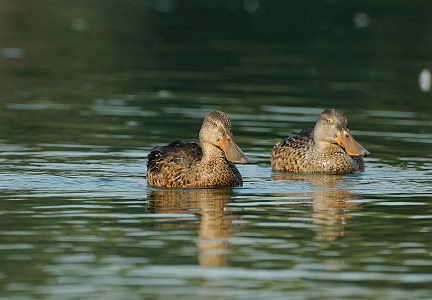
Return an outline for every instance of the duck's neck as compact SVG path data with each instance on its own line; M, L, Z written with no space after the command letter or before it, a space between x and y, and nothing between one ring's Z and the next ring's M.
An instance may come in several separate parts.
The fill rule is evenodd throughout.
M202 151L202 161L200 162L205 163L211 161L220 160L224 160L225 158L222 150L218 147L214 145L206 143L201 143Z
M314 146L316 150L315 153L321 153L319 154L325 153L329 153L340 152L341 150L340 146L336 144L334 144L327 142L322 142L324 141L319 142L315 141Z
M331 151L331 149L334 149L336 145L330 143L319 139L319 134L317 134L317 130L314 130L313 140L314 142L314 146L316 150L316 153L322 153Z

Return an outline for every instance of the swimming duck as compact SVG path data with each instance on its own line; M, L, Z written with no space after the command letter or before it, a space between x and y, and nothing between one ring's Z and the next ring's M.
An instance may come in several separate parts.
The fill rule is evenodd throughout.
M147 181L149 186L163 188L208 188L241 186L243 185L241 174L233 163L247 163L249 160L235 142L233 136L231 128L231 121L226 113L219 111L214 111L207 114L203 122L199 135L200 143L188 142L180 140L175 141L166 146L161 147L155 146L148 155L147 170Z
M327 173L340 174L351 173L359 171L364 171L364 163L363 158L371 154L364 148L353 138L347 125L347 119L343 114L333 109L325 109L319 116L314 128L306 129L285 139L274 146L271 157L271 163L273 170L300 173Z

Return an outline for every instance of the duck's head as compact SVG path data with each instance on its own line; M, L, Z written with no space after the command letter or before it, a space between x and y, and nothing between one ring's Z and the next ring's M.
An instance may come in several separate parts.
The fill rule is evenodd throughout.
M341 113L333 109L326 109L320 114L317 122L314 129L314 138L317 143L323 145L327 143L333 144L337 144L343 148L348 155L355 156L367 156L371 154L355 140L352 136L348 127L346 117Z
M231 122L227 114L223 112L219 111L214 111L207 114L203 122L199 135L202 145L209 144L220 148L225 154L226 159L231 162L240 163L244 164L249 162L249 160L239 147L237 145L233 137L232 130Z

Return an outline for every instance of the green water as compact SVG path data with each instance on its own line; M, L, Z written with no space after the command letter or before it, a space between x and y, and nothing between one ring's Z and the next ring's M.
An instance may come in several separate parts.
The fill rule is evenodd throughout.
M253 299L429 299L432 294L432 95L418 80L423 70L432 70L432 4L428 1L225 1L177 1L173 0L133 1L6 1L0 2L0 299ZM166 144L176 139L196 140L205 113L216 109L225 111L231 117L235 139L252 163L238 166L245 182L242 188L212 190L159 190L146 187L146 156L152 146ZM336 176L280 174L271 172L269 157L273 145L294 131L312 126L323 108L336 108L346 114L353 136L370 152L364 173Z

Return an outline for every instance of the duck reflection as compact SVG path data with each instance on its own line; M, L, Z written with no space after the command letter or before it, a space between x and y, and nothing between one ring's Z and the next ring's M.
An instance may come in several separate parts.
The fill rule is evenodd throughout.
M200 215L200 222L198 226L198 234L199 238L197 244L200 251L198 255L198 261L201 266L214 267L227 266L229 257L229 246L228 238L232 236L236 228L235 221L236 217L230 213L227 205L231 200L234 191L227 189L195 189L191 190L157 190L148 192L148 198L150 211L156 213L186 213ZM172 228L181 226L184 227L184 223L180 224L171 223L167 225Z
M350 189L350 185L346 177L338 175L314 174L305 174L303 175L297 174L276 173L272 175L272 180L285 180L297 182L306 182L312 186L311 190L300 193L290 193L274 195L274 196L293 197L312 197L312 201L313 211L312 216L314 224L320 225L314 229L317 241L329 241L334 240L344 235L344 226L352 216L348 215L347 212L358 207L358 204L349 200L360 199L359 195L353 193Z

